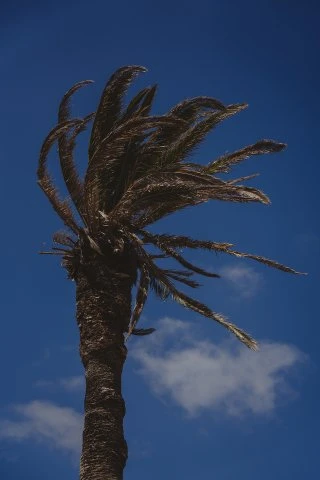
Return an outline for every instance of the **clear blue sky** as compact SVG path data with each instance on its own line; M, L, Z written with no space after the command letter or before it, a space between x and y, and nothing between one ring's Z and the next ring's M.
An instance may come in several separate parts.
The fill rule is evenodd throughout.
M142 64L150 70L131 89L159 82L156 112L161 113L185 97L209 94L227 103L247 101L251 107L216 130L194 157L202 163L262 138L271 138L289 143L285 153L252 159L236 169L234 177L259 171L262 174L252 183L270 194L272 206L222 204L213 202L166 220L159 225L162 231L184 233L207 239L232 242L244 251L263 254L310 274L306 277L295 277L246 261L193 252L189 257L223 274L223 279L206 281L197 295L217 311L223 312L239 325L251 332L262 343L261 353L253 353L238 345L218 326L171 303L161 304L151 297L144 315L144 325L159 325L154 336L130 341L130 352L124 378L124 392L127 403L126 432L131 456L125 474L126 480L215 478L226 480L254 480L316 478L319 468L318 440L319 424L319 315L318 302L320 240L318 187L319 177L319 8L316 1L262 0L174 1L150 2L63 1L49 2L14 2L2 7L0 53L1 75L1 121L2 289L2 321L1 348L2 384L0 404L0 479L76 480L83 397L82 371L77 352L78 335L74 317L74 288L55 258L39 256L36 252L50 246L51 234L62 226L36 184L37 157L42 140L55 123L58 101L71 84L87 78L97 81L74 98L74 113L81 116L95 109L103 84L115 68L127 64ZM85 163L85 142L79 148L79 164ZM54 156L50 164L58 179Z

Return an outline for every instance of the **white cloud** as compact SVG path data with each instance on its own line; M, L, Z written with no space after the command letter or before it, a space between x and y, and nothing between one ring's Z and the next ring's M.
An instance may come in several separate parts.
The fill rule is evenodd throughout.
M219 273L221 274L222 278L228 281L232 286L234 290L244 298L251 298L257 293L261 286L263 282L263 278L262 274L257 272L254 268L250 267L240 266L228 266L221 269Z
M74 455L79 455L81 448L83 421L83 416L71 408L62 407L50 402L36 400L29 403L20 405L16 405L13 409L20 419L14 420L0 420L0 438L16 441L31 439L47 443Z
M252 352L240 344L231 343L223 346L215 345L209 341L201 341L194 338L194 334L188 325L176 320L167 318L159 322L159 330L153 334L154 339L150 342L139 342L139 346L133 348L133 356L140 366L140 372L145 378L155 394L168 397L184 409L191 415L196 415L204 411L218 409L230 415L239 415L244 413L265 414L274 410L281 395L290 391L286 379L288 370L305 357L297 348L288 345L275 343L262 343L260 352ZM161 345L168 330L173 334L178 335L179 343L173 347L165 348Z

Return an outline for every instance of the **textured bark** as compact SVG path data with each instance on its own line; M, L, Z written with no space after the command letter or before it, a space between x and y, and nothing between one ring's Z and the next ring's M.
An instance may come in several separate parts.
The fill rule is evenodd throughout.
M85 369L86 381L85 408L85 416L83 436L83 444L80 469L80 480L123 480L123 471L127 458L127 445L124 438L123 425L123 418L125 414L125 406L121 391L121 375L127 351L124 342L124 333L127 329L130 317L131 301L132 276L121 277L111 274L109 269L104 267L96 258L97 262L93 262L78 272L76 280L77 286L77 320L80 331L80 354Z

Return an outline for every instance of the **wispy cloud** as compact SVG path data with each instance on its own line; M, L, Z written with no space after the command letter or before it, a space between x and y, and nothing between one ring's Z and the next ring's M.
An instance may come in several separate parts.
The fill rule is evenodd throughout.
M57 448L78 456L81 449L81 442L83 422L83 416L71 408L62 407L53 403L49 402L35 400L27 404L17 405L12 408L18 418L15 420L0 420L0 438L15 441L20 441L29 439L33 439L40 442L44 442Z
M59 379L59 385L66 390L71 392L76 391L82 391L84 388L85 383L84 376L82 375L80 376L75 376L63 378Z
M34 383L34 386L43 388L54 389L60 388L66 391L71 392L76 392L85 390L84 389L85 384L84 375L74 376L62 378L55 380L51 381L45 380L39 380Z
M237 294L244 298L251 298L258 292L261 287L263 283L263 277L261 273L257 272L254 268L250 267L242 266L228 266L222 268L219 272L224 280L225 279L237 293Z
M139 342L139 347L133 348L133 356L140 366L139 371L144 377L156 395L169 397L191 415L195 415L205 411L218 409L230 415L240 415L249 412L255 414L265 414L274 410L281 395L289 394L290 390L287 382L287 375L290 369L303 359L304 355L297 348L285 344L271 343L263 343L258 353L250 351L243 346L232 343L222 346L216 345L208 341L197 340L191 331L189 325L178 320L166 318L159 322L159 330L153 334L152 342ZM165 337L168 332L176 338L176 345L165 349Z

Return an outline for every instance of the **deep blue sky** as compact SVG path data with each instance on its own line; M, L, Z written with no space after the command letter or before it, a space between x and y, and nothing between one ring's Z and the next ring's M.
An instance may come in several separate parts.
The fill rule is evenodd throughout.
M126 428L130 457L125 476L126 480L211 478L249 480L316 478L319 468L317 447L319 427L319 325L318 300L320 240L318 187L319 177L319 8L313 0L303 2L283 0L123 2L59 0L55 2L18 2L2 7L0 53L1 77L1 121L2 289L2 387L0 405L0 478L14 480L22 478L71 480L77 478L77 436L81 423L82 401L81 368L77 353L78 336L74 318L74 287L54 258L36 255L46 241L49 248L51 234L62 226L36 184L35 174L40 144L55 123L57 106L62 95L73 83L87 78L97 81L74 98L74 113L81 116L95 109L103 85L114 69L126 64L146 65L148 73L139 78L132 90L156 82L160 85L155 108L160 114L183 98L199 95L211 95L227 103L248 102L251 107L215 130L194 158L202 162L265 137L289 143L285 153L250 160L235 170L234 177L258 171L262 175L252 183L270 194L272 206L210 203L162 222L158 229L236 243L239 249L269 256L310 274L306 277L293 277L250 262L192 252L191 258L224 274L220 281L206 281L198 296L215 310L223 312L261 341L262 352L252 354L232 341L220 327L173 304L150 300L144 315L145 324L159 325L158 333L139 341L133 338L123 384L127 405ZM85 144L81 142L78 154L83 169L85 158Z

